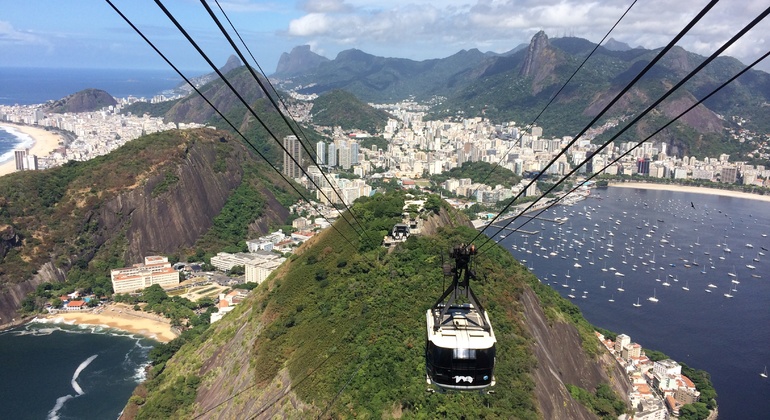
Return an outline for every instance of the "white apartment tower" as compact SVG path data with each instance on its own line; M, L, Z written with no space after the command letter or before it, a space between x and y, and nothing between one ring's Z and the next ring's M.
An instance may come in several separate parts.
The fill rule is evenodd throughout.
M284 138L283 143L284 148L283 173L288 177L294 179L303 177L301 168L302 160L302 147L300 142L295 135L289 135Z
M317 164L322 165L326 163L325 157L326 145L324 142L320 141L316 143L316 160Z

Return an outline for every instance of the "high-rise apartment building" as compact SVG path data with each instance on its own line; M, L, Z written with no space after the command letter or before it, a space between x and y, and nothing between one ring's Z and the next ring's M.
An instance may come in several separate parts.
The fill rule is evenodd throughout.
M316 160L317 164L322 165L326 163L325 156L326 147L326 143L319 141L316 145Z
M38 170L38 163L37 156L29 154L29 149L25 149L23 150L14 150L15 161L16 171L28 170Z
M329 143L328 145L327 152L328 150L327 159L327 165L331 167L337 166L337 152L335 143Z
M283 171L284 175L292 179L301 178L303 173L301 169L302 159L302 145L295 135L289 135L284 138L283 143L284 148Z

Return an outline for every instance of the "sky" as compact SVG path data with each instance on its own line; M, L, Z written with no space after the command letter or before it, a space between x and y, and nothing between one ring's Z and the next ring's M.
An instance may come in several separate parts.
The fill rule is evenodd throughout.
M341 51L355 48L373 55L421 60L446 57L466 48L502 53L529 42L534 34L543 29L550 38L572 36L599 42L633 0L349 0L218 0L266 73L273 73L281 54L299 45L310 45L312 51L332 59ZM167 69L167 65L104 0L5 0L0 11L0 67ZM657 48L664 45L705 6L707 0L639 0L610 36L633 47ZM212 70L152 0L111 0L180 69L203 72ZM768 6L767 0L723 0L678 44L688 50L707 56ZM233 51L199 0L162 0L164 4L216 64L221 66ZM770 48L770 18L759 25L726 53L748 64ZM214 0L206 1L227 26ZM765 62L759 68L770 72L770 63Z

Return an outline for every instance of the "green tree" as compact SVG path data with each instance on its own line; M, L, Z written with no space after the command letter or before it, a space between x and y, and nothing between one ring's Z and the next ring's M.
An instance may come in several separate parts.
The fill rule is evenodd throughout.
M160 285L155 284L145 289L142 293L142 297L148 306L153 306L159 304L168 298L167 294Z

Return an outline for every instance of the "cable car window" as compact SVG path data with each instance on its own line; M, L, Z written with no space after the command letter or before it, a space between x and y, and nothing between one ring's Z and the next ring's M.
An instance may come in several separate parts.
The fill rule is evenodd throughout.
M476 350L474 349L456 348L454 349L453 350L453 358L456 359L470 359L472 360L476 359Z

